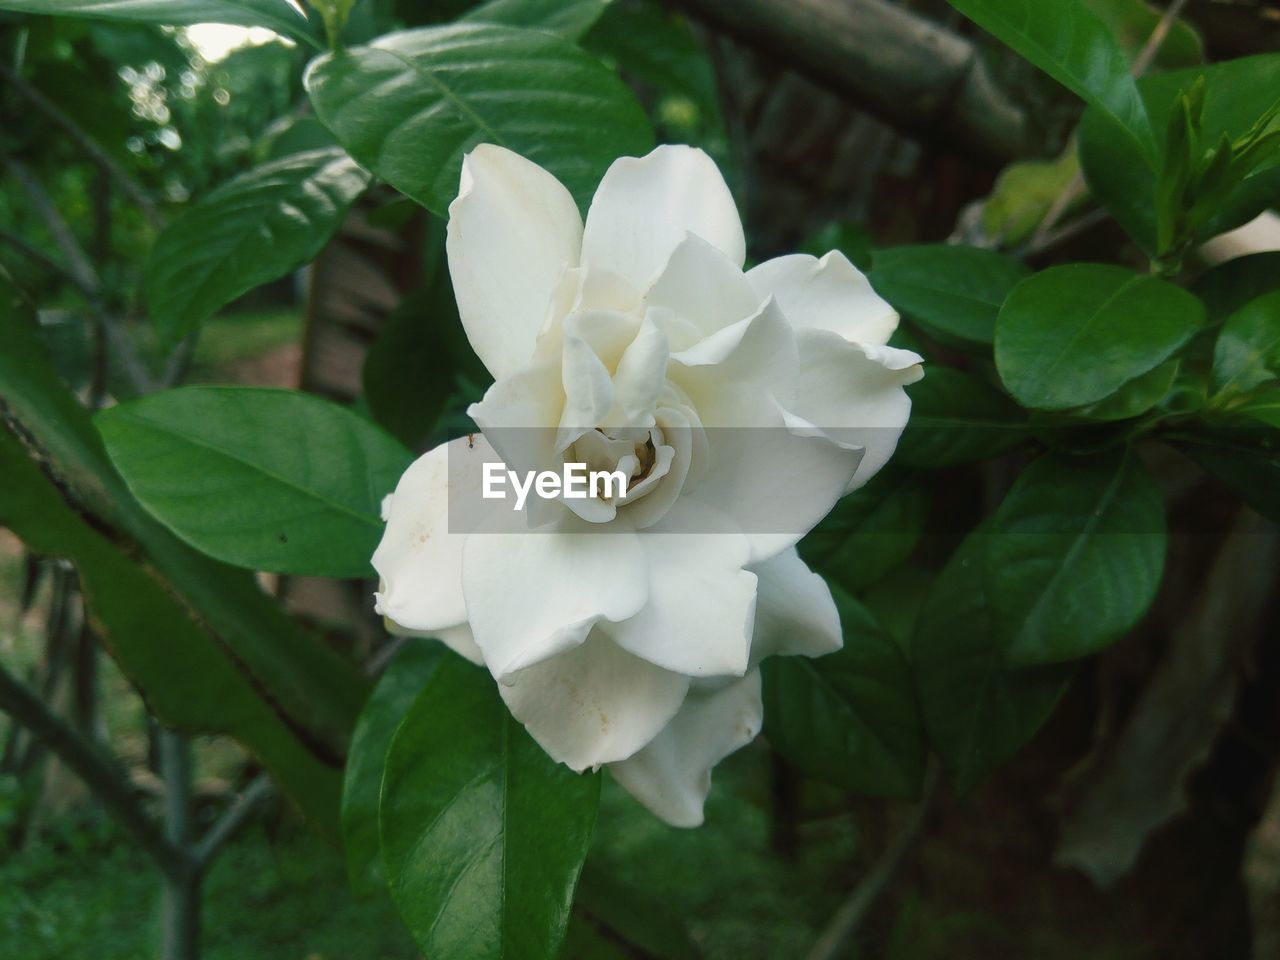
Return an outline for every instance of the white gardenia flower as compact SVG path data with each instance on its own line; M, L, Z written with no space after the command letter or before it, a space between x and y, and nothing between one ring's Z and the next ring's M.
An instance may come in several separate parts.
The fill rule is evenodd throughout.
M772 654L822 655L842 646L838 615L826 583L799 559L794 545L847 492L864 483L891 455L911 407L902 388L922 376L919 355L885 345L899 318L841 253L782 256L744 272L744 234L732 197L712 160L697 148L664 145L643 158L619 158L605 174L584 223L569 192L547 171L505 148L481 144L464 159L459 196L450 207L447 252L460 315L470 342L497 382L468 411L482 432L435 448L411 465L384 506L387 530L372 560L383 582L376 605L394 632L433 636L491 672L509 709L551 757L579 771L607 765L617 781L660 818L681 827L701 824L713 765L757 736L762 722L759 662ZM558 470L568 461L626 473L626 496L545 500L531 495L523 510L480 496L486 460L518 472Z

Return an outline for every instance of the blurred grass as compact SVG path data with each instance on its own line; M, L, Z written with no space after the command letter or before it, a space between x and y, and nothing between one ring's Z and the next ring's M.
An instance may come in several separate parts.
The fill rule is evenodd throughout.
M208 320L202 327L187 381L195 383L225 381L228 368L300 342L303 319L301 307L283 307L279 308L247 309L220 314Z
M214 865L205 884L203 960L408 960L417 954L387 900L356 901L348 892L341 855L301 824L286 818L274 837L258 822L227 847ZM40 844L0 863L0 956L8 960L153 960L158 950L159 877L148 858L99 815L59 825L60 829Z

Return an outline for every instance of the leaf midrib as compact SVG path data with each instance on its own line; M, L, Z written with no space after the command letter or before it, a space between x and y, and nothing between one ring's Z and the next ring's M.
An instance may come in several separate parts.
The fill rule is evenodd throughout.
M113 415L117 418L150 428L191 446L203 449L265 476L320 503L357 520L375 530L382 530L383 523L371 514L365 514L349 506L333 500L312 489L300 486L295 482L271 470L208 442L179 432L168 426L129 411L122 411Z

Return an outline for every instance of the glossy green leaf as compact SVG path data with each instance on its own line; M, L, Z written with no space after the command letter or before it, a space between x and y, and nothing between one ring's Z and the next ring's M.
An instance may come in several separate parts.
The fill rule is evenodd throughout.
M140 503L179 537L213 557L248 569L336 577L371 576L369 560L382 534L380 504L412 460L408 451L374 424L324 399L296 391L227 387L187 387L156 394L100 412L95 419L115 465Z
M931 468L957 465L996 456L1013 448L1028 438L1026 413L1006 396L976 376L939 365L929 364L925 378L905 388L912 402L911 414L895 454L895 461L907 465Z
M1005 647L993 627L984 589L984 556L987 548L985 531L980 529L970 534L954 553L923 602L911 643L910 658L928 738L960 793L966 793L1025 744L1045 722L1065 690L1072 674L1068 666L1015 668L1007 662Z
M380 811L382 850L392 896L424 954L442 960L544 960L554 956L564 934L580 869L585 858L599 800L599 774L577 774L550 759L507 711L488 673L451 654L432 675L395 735L387 756Z
M16 12L143 22L175 26L210 22L246 26L261 26L316 47L320 46L317 36L304 15L289 0L0 0L0 9Z
M1105 23L1079 0L1037 0L1033 4L1022 0L949 0L950 4L1097 109L1112 118L1124 132L1127 142L1142 157L1144 165L1154 169L1156 153L1153 127L1130 71L1130 62Z
M1047 455L1038 459L1022 473L991 518L985 554L985 590L993 626L1003 640L1010 661L1024 666L1078 659L1112 644L1138 622L1155 598L1161 579L1166 550L1164 506L1160 492L1135 455L1120 452L1089 457Z
M575 42L592 27L609 6L610 0L490 0L468 12L460 21L467 23L485 23L542 29L556 34Z
M1206 66L1149 75L1139 80L1138 87L1155 130L1166 130L1178 92L1189 89L1199 75L1205 79L1205 99L1202 119L1204 143L1216 143L1224 134L1233 139L1243 136L1263 113L1272 106L1280 89L1280 54L1263 54ZM1083 115L1077 134L1081 164L1091 193L1101 201L1126 231L1149 252L1156 249L1155 176L1141 153L1110 116L1090 106ZM1218 212L1196 234L1202 240L1241 225L1276 203L1280 193L1280 171L1273 168L1250 176L1221 202Z
M335 833L338 795L338 770L315 756L278 716L269 700L237 669L216 642L143 566L126 557L112 542L66 504L55 487L9 431L0 424L0 522L40 555L63 558L75 566L93 628L127 677L145 692L149 709L166 724L193 733L229 735L240 742L264 763L284 792L329 833Z
M394 734L429 679L442 661L445 650L442 646L429 640L409 639L387 666L365 705L355 726L343 781L342 806L343 845L351 887L359 894L373 893L386 887L378 827L378 811L386 756Z
M60 382L43 354L33 314L0 271L0 388L8 422L19 432L33 461L25 463L11 447L0 490L0 522L11 527L37 551L68 558L78 567L96 626L127 675L141 687L157 714L182 728L232 734L262 759L282 787L323 830L337 837L340 758L367 687L351 664L290 619L247 573L220 564L184 545L138 506L113 468L86 411ZM129 550L129 563L121 563L112 550L123 544ZM41 488L37 477L57 479Z
M926 755L924 734L907 661L893 639L864 607L838 587L832 587L841 616L844 648L817 659L798 656L771 658L762 665L766 731L772 746L802 771L849 790L874 796L907 797L918 795L923 779Z
M910 481L891 470L884 470L863 487L840 500L826 518L801 541L799 549L806 562L849 590L857 591L874 582L910 555L921 537L928 516L929 502L927 491L920 483Z
M1000 378L1016 400L1031 409L1065 409L1095 402L1115 392L1125 383L1156 367L1188 340L1204 321L1204 307L1194 296L1172 284L1115 266L1092 264L1071 264L1050 268L1021 282L1008 297L996 321L995 359Z
M236 177L195 203L161 233L154 245L146 272L146 295L152 319L165 340L175 342L230 301L264 283L279 278L314 258L341 224L349 206L368 185L369 176L340 149L329 148L283 157Z
M1214 390L1221 394L1246 393L1280 376L1280 290L1251 301L1230 316L1222 328L1215 345L1211 381Z
M1018 261L989 250L959 245L938 244L886 248L875 251L869 279L876 291L898 310L936 334L970 343L991 344L996 316L1007 295L1030 271Z
M641 155L652 147L652 130L634 95L603 65L567 41L546 32L493 25L471 24L417 29L383 36L371 45L317 58L308 69L305 83L317 113L351 155L389 183L443 217L457 192L463 155L482 141L508 147L554 173L584 207L609 164L619 155Z
M1073 415L1089 419L1107 421L1128 419L1146 412L1167 397L1173 387L1179 371L1179 361L1170 360L1125 384L1114 393L1095 403L1070 411Z

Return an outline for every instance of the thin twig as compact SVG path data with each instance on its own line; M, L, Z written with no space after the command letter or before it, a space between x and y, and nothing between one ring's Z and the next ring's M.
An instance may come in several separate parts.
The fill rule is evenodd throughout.
M1040 255L1085 231L1106 221L1110 215L1104 208L1096 208L1081 215L1068 223L1032 240L1017 253L1021 257L1027 258Z
M90 320L102 330L132 388L139 393L150 393L157 385L139 356L135 344L104 304L103 286L97 271L84 249L53 201L40 183L21 162L9 158L7 166L14 178L22 187L33 209L62 253L67 265L64 273L84 296L88 304Z
M184 876L192 869L192 862L186 853L169 842L156 822L144 811L127 779L98 749L46 706L39 697L0 666L0 708L37 737L74 772L92 788L95 796L135 838L168 876Z
M936 763L931 761L921 799L910 819L866 877L858 884L837 910L819 936L807 956L807 960L834 960L844 948L870 910L919 843L936 799L941 778L940 769Z
M46 253L20 236L4 228L0 228L0 241L12 247L29 259L40 265L49 271L58 275L70 283L86 296L93 295L96 291L86 289L80 286L80 279L75 273Z
M99 145L96 140L55 104L8 66L0 62L0 77L65 131L72 140L114 179L139 208L152 226L158 230L164 227L164 218L144 188Z
M206 869L224 846L239 830L261 802L271 795L273 786L266 774L259 774L238 796L194 848L194 858L200 870Z
M48 194L35 176L19 160L9 159L7 165L10 173L22 188L32 206L60 250L76 286L90 296L95 298L101 295L101 285L97 272L84 249Z
M1132 72L1135 77L1142 77L1153 63L1174 23L1189 0L1172 0L1151 33L1132 65Z

